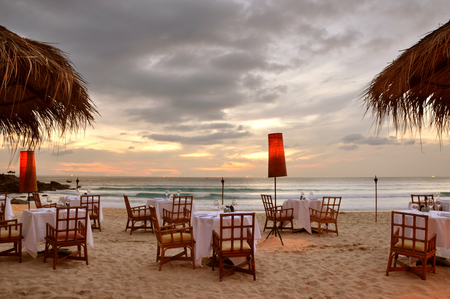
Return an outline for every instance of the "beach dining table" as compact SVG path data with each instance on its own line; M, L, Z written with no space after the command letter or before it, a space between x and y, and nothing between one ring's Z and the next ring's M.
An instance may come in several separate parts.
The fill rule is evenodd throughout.
M14 215L11 205L11 198L7 197L6 199L5 208L5 218L6 220L10 220L13 219ZM4 200L4 196L3 195L0 199Z
M441 205L442 211L450 211L450 199L441 199ZM408 204L408 209L411 209L411 204L412 204L411 200Z
M41 208L39 209L24 210L21 217L19 222L23 223L22 232L24 238L23 241L23 246L28 253L34 258L36 258L38 253L38 243L45 241L46 233L46 222L56 227L56 208ZM88 214L87 229L87 233L86 238L87 244L90 248L94 248L94 244L89 216ZM78 210L81 211L86 211L84 210Z
M201 267L202 267L202 257L212 257L212 232L213 230L219 233L220 229L220 218L219 214L222 212L195 212L192 223L195 243L194 249L195 255L195 265ZM254 236L255 242L254 247L256 252L257 240L261 239L261 235L258 223L255 219L255 227ZM242 262L245 258L230 258L235 264ZM250 224L251 220L250 216L244 218L245 224Z
M428 236L430 236L436 232L436 247L438 247L440 252L439 256L446 258L450 258L450 212L436 211L424 212L413 210L403 210L398 212L417 214L428 216ZM401 217L397 214L398 218L394 218L395 223L401 222ZM412 216L407 216L406 221L412 221Z
M311 228L310 215L309 208L314 208L312 209L320 210L322 204L322 200L316 199L301 200L299 199L287 199L282 205L283 209L293 208L293 218L297 221L298 225L304 228L308 233L312 234Z
M69 202L71 207L79 207L81 204L81 200L80 196L76 196L76 195L74 196L63 196L59 198L59 202L63 203L61 204L65 204L68 202ZM99 221L102 222L103 220L102 202L100 200L99 213Z
M162 225L163 217L163 209L165 209L169 211L172 211L173 200L171 199L158 198L155 198L147 200L146 205L147 206L151 205L155 207L157 215L157 217L161 225ZM191 223L192 221L193 213L197 211L196 210L194 203L192 203L192 210L193 210L191 214Z

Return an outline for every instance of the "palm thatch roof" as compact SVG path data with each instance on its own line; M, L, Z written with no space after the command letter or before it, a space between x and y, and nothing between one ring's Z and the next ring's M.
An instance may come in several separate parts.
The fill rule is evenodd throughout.
M99 113L88 95L87 84L74 67L64 52L48 44L21 37L0 25L0 133L3 137L4 142L9 143L9 147L14 150L20 147L30 150L40 147L44 141L53 137L57 139L77 133L79 129L83 129L94 124L94 115Z
M417 44L406 50L371 81L362 96L366 109L366 114L371 110L378 133L385 121L392 121L397 133L403 134L408 131L413 132L415 128L420 134L422 129L427 127L436 130L437 135L442 142L442 134L448 134L450 129L450 21L424 37Z

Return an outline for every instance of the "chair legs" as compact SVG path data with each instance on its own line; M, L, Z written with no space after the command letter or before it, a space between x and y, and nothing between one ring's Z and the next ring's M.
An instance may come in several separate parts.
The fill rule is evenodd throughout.
M391 251L389 255L388 263L386 272L386 276L389 276L389 272L396 271L409 271L418 276L423 280L426 280L426 276L428 271L433 271L431 272L436 273L436 256L431 256L427 258L420 258L421 266L411 266L404 263L398 260L399 254L395 253ZM431 266L427 263L431 258ZM399 263L400 267L396 265Z
M147 229L151 229L153 234L154 232L153 225L151 221L152 220L140 220L128 219L125 231L127 231L128 228L130 228L130 235L132 235L132 232L139 229L143 229L146 231ZM138 222L144 222L144 224L140 226L136 226L134 225ZM129 226L130 220L131 222L131 226ZM149 226L146 225L149 224Z

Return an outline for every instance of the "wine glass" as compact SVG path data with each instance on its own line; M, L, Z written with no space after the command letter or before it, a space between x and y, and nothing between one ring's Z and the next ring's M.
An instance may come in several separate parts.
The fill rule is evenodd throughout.
M441 202L442 204L440 197L437 197L436 201L435 202L436 206L436 210L439 211L441 206Z
M91 192L91 190L89 189L87 189L87 194L90 194Z
M52 202L52 200L51 196L47 196L47 202L50 203Z
M170 190L165 190L166 198L167 199L168 199L169 191Z
M304 197L305 194L303 190L301 193L301 198L303 201Z
M180 196L181 192L181 190L177 190L177 196Z
M172 194L170 194L169 199L172 200L173 200L174 195Z
M419 204L417 203L412 203L410 207L412 210L418 211L419 209Z
M218 210L219 206L219 200L215 199L217 200L214 200L214 204L215 208L217 208Z
M434 208L434 202L432 197L427 197L427 207L431 210L435 209Z
M310 191L309 195L309 199L313 199L313 191Z
M232 206L235 207L239 204L238 203L237 199L233 199L232 202Z

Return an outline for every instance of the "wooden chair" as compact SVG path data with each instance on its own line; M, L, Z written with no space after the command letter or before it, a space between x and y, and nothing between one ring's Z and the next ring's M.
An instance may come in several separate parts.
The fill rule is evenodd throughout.
M288 229L292 230L292 233L294 233L293 220L294 220L293 215L293 208L289 208L285 209L281 206L274 207L271 195L265 195L261 194L262 201L264 206L266 217L265 223L263 231L266 229L272 229L275 221L275 214L276 216L276 221L280 223L278 230ZM282 222L290 222L292 226L283 226ZM268 220L273 222L272 226L268 226ZM276 210L276 215L275 213Z
M130 205L129 200L127 195L123 194L126 207L128 215L128 219L125 231L130 227L130 235L132 235L132 232L139 229L145 229L143 230L151 229L153 233L153 227L151 219L151 215L148 206L144 205L132 207ZM136 226L137 221L144 223L140 226ZM129 225L131 221L131 228Z
M432 271L436 274L436 233L429 237L428 232L428 216L416 214L391 211L391 239L390 250L386 274L388 276L390 271L410 271L425 280L427 271ZM399 255L420 259L421 266L410 266L397 259ZM431 265L426 264L431 258ZM395 264L392 266L392 261ZM398 268L397 264L401 265Z
M56 225L55 227L48 223L46 225L46 240L44 256L44 264L48 258L53 258L53 269L56 269L56 265L68 259L79 260L85 260L88 266L87 237L88 211L81 207L58 207L56 210ZM58 254L58 249L65 247L72 247L77 246L77 251L60 257ZM49 252L50 245L54 251Z
M0 192L0 221L5 220L6 220L5 211L6 206L7 194L6 192L2 192L1 194Z
M157 253L156 262L160 261L159 270L160 272L162 268L162 265L175 260L191 261L194 269L195 269L195 260L194 245L193 228L191 227L176 228L175 224L160 227L157 216L155 207L151 205L149 207L151 215L151 219L154 227L157 240ZM173 256L167 256L165 251L172 249L178 249L183 247L183 251ZM189 248L191 253L191 257L188 257L187 248Z
M419 205L419 210L423 208L423 207L428 208L428 205L427 198L431 197L431 198L433 201L433 207L430 207L431 210L434 206L434 196L433 194L423 195L419 195L411 194L411 202L414 203L418 203Z
M310 219L311 223L316 221L317 227L310 226L312 230L317 230L319 237L321 232L332 232L338 234L338 229L337 222L340 206L341 201L341 197L323 197L321 209L317 210L309 207L310 213ZM334 230L330 228L329 224L334 224L335 229ZM321 226L325 223L325 227Z
M98 229L101 233L100 211L100 195L81 195L80 198L80 207L85 208L89 213L89 217L91 221L93 221L92 225L91 226L92 229Z
M172 211L169 211L163 208L163 225L167 224L173 224L176 226L181 225L184 227L191 227L191 217L193 200L193 196L174 196L173 198Z
M254 235L255 213L234 213L230 214L220 214L220 230L218 234L214 229L212 233L213 245L213 253L212 270L214 271L217 256L219 259L219 280L221 281L224 276L236 272L241 272L252 275L254 280L256 280L254 250ZM237 265L224 265L224 260L227 258L232 258L234 257L245 257L245 261ZM248 269L244 268L248 265Z
M33 193L33 201L35 202L36 208L55 208L57 207L57 203L48 204L46 205L42 205L40 198L40 197L39 193Z
M22 232L22 223L18 223L17 218L12 220L8 220L0 221L0 244L9 243L13 243L13 248L1 251L0 256L19 256L19 263L22 263L22 241L23 237Z

